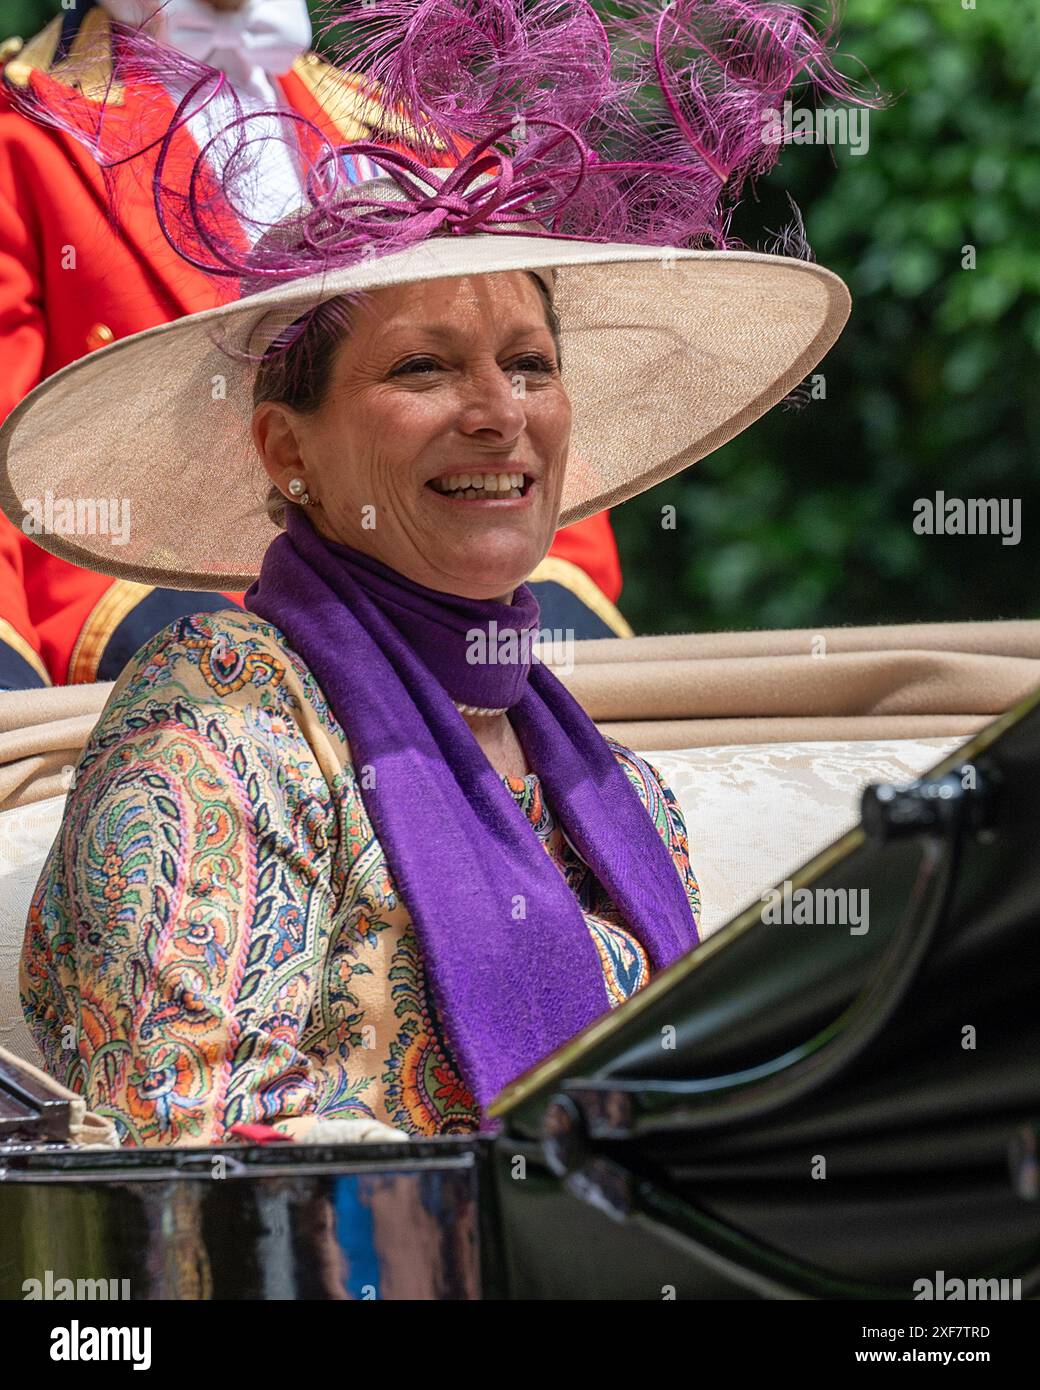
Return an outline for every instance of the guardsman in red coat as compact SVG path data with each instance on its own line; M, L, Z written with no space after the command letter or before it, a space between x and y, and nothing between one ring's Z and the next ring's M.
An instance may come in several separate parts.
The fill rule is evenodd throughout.
M221 302L220 286L182 260L165 241L154 212L148 180L139 169L116 171L119 229L111 224L105 179L89 151L71 135L29 119L12 106L11 93L30 91L46 107L105 101L141 131L160 135L171 124L179 91L157 102L154 87L113 84L111 22L146 24L153 36L226 73L245 109L287 105L304 115L337 143L385 134L387 111L308 47L312 35L305 0L165 0L101 0L81 0L27 43L9 39L0 51L0 419L40 381L83 354L125 336ZM0 515L0 689L113 679L141 644L181 614L238 604L243 595L154 588L93 573L50 555ZM573 629L578 636L627 635L630 630L614 605L622 587L619 562L607 512L558 532L548 557L531 578L543 608L542 626ZM280 167L264 167L259 194L269 221L291 206L294 170L289 143L268 142ZM188 168L208 130L196 117L176 133ZM286 122L298 140L301 126Z

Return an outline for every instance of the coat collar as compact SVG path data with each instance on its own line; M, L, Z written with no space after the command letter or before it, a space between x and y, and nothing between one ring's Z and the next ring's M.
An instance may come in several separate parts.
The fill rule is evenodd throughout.
M104 101L104 120L117 138L124 127L136 148L147 147L146 153L111 172L112 197L106 189L106 177L87 148L64 130L53 131L93 194L103 218L111 222L113 202L119 219L117 231L135 248L171 320L238 297L238 279L213 277L187 263L168 243L156 219L151 184L161 142L176 109L171 97L143 84L122 85L114 81L109 16L97 5L84 13L75 30L60 15L7 62L3 75L6 84L32 90L43 106L88 132L94 130ZM344 73L310 51L297 59L290 71L273 79L288 105L315 124L334 144L377 137L400 149L410 133L372 94L360 76ZM186 126L172 135L167 168L173 182L185 181L198 155L198 145ZM312 153L317 138L304 127L294 124L295 135L307 155ZM229 211L226 228L234 236L237 225ZM199 259L209 259L201 247Z

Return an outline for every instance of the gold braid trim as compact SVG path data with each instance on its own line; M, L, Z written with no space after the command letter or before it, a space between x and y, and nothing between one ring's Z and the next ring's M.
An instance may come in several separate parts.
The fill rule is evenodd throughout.
M554 582L569 590L612 630L618 637L632 637L635 633L621 613L586 572L572 562L556 556L547 556L540 563L525 582Z
M21 46L18 52L7 61L4 70L4 76L7 81L19 87L26 87L32 72L36 70L49 71L52 65L62 26L62 17L56 17L45 28Z
M28 642L6 619L0 618L0 640L12 649L28 663L41 677L48 686L52 684L49 674L40 656Z
M32 71L44 71L56 80L77 91L87 100L123 105L124 89L113 77L110 17L99 7L94 7L86 15L71 43L67 58L55 63L55 56L62 29L62 17L58 17L25 44L4 68L4 78L15 86L28 87Z
M414 146L416 139L415 128L384 105L374 95L376 84L359 73L343 72L312 51L298 56L291 69L301 80L317 103L336 126L345 141L391 138L401 144ZM432 142L439 151L447 148L439 138Z
M97 671L108 641L122 620L152 591L155 587L117 578L100 598L84 623L70 658L66 684L89 683L98 679Z

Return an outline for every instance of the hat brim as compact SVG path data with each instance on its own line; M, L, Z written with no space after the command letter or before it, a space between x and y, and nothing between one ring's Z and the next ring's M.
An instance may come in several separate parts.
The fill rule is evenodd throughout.
M264 506L269 483L251 440L253 365L230 356L221 345L256 352L258 324L265 335L334 295L432 279L555 268L564 368L575 420L559 524L566 525L630 498L696 462L740 433L808 375L838 337L850 311L850 294L838 276L814 263L744 251L692 251L502 235L433 238L405 251L298 281L146 330L69 364L39 385L14 409L0 429L0 508L46 550L79 566L129 580L172 588L240 590L253 583L268 545L279 532ZM106 508L122 505L126 527L101 526ZM39 535L30 528L40 515L51 518Z

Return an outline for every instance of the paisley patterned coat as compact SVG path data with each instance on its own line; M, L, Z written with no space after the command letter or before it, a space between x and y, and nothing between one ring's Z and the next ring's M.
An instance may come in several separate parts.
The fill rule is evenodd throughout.
M235 1122L272 1124L297 1137L316 1118L370 1116L415 1135L471 1132L479 1126L479 1111L459 1073L426 980L416 933L365 811L346 739L312 674L273 626L246 612L226 611L181 617L150 640L124 669L79 762L62 825L32 900L21 964L23 1007L50 1070L116 1123L127 1145L218 1143ZM579 901L602 962L604 1011L632 995L650 976L647 955L554 821L535 774L504 780ZM668 847L697 919L699 901L680 810L655 770L629 750L611 745Z

